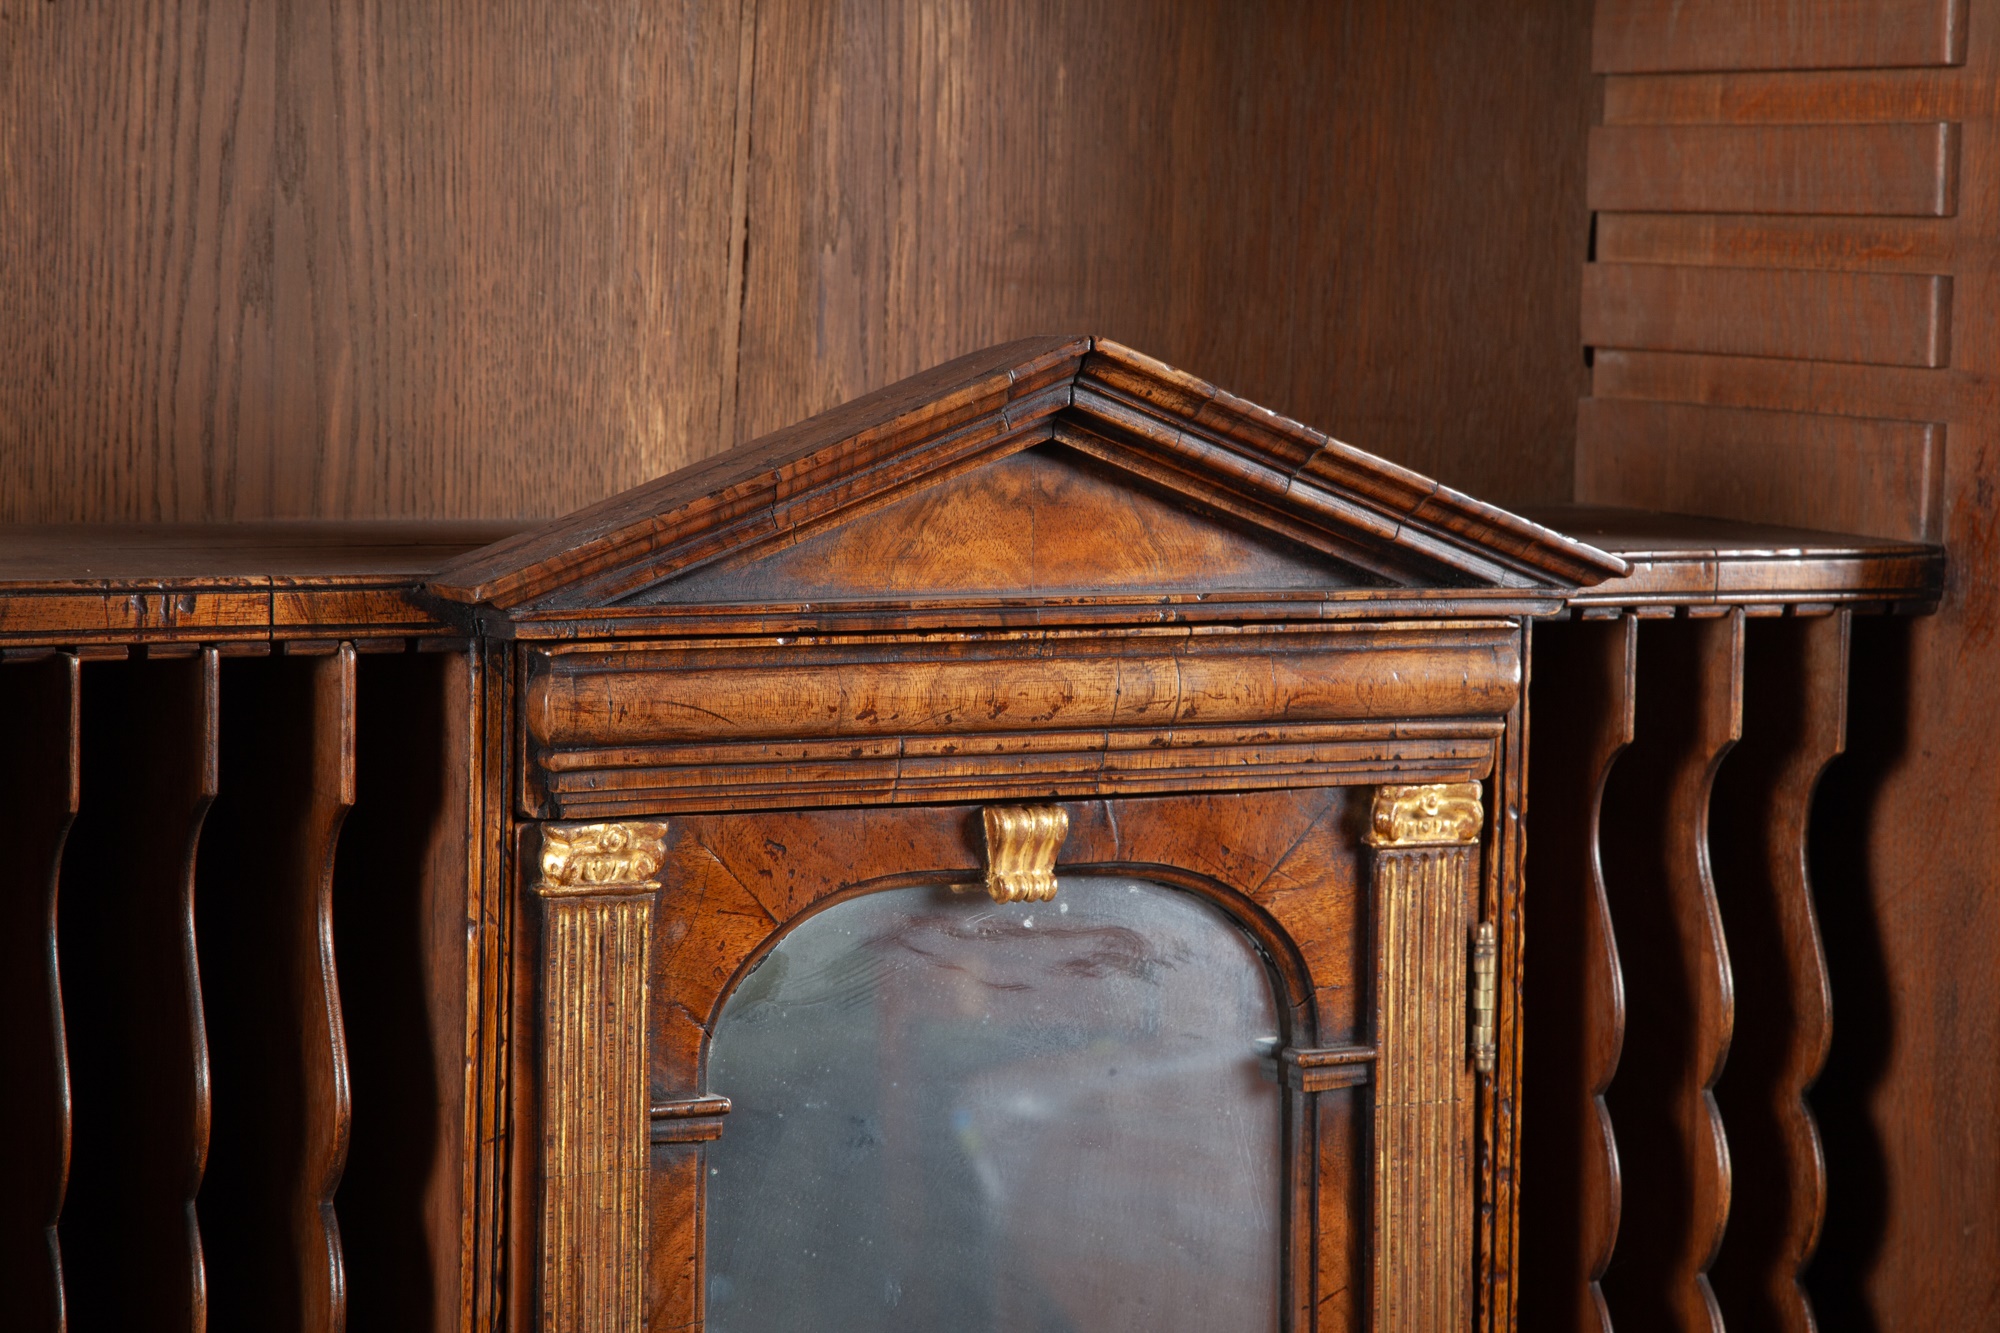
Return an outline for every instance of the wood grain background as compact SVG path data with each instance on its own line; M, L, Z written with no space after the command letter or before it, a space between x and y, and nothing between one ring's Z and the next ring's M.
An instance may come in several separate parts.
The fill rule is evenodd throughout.
M1504 504L1567 499L1583 367L1578 329L1591 80L1589 3L1146 4L1125 0L1006 4L752 1L588 4L260 0L0 0L0 521L553 516L976 347L1042 330L1102 331L1357 443Z

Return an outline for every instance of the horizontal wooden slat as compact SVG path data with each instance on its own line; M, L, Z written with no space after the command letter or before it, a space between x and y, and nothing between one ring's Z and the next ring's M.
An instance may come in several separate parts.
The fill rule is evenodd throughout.
M1959 135L1953 122L1923 124L1744 126L1710 125L1598 127L1590 133L1587 198L1593 211L1948 216L1956 213Z
M1984 411L1992 402L1992 386L1956 371L1682 353L1600 349L1593 360L1592 392L1598 398L1623 398L1832 415L1906 420L1951 419L1961 410Z
M1583 340L1588 346L1717 353L1892 365L1937 366L1948 364L1951 278L1937 275L1864 274L1597 263L1585 267L1582 312Z
M1622 505L1914 540L1937 539L1945 430L1943 424L1866 419L1592 398L1579 403L1576 487L1580 503Z
M1593 71L1598 72L1794 69L1955 65L1964 61L1965 0L1779 0L1746 6L1741 0L1599 0L1593 28Z
M1866 123L1973 120L1986 116L1978 83L1969 83L1959 71L1865 69L1806 73L1747 73L1614 75L1605 79L1601 125L1673 124L1765 124Z
M1706 215L1602 211L1596 218L1595 255L1599 263L1714 265L1759 268L1935 273L1948 271L1957 251L1955 227L1931 220L1882 220L1848 217Z

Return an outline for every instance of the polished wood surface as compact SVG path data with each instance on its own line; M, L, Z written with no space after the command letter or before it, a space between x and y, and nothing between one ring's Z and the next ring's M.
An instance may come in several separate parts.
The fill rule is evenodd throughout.
M1519 696L1521 664L1514 629L1476 620L1464 626L1190 633L1147 629L1061 644L1037 634L772 642L531 652L522 665L527 757L521 776L524 809L572 818L790 803L845 804L855 799L924 802L1003 783L1027 796L1281 785L1316 775L1358 781L1446 781L1481 775L1492 763L1498 723Z
M1537 507L1530 516L1625 559L1631 572L1576 591L1565 600L1573 614L1601 618L1629 612L1649 617L1741 606L1749 615L1814 614L1839 605L1920 613L1935 610L1944 593L1947 557L1942 547L1926 542L1867 537L1702 516L1593 505Z
M345 3L304 14L237 3L118 11L13 0L0 7L0 200L0 448L6 521L224 521L263 518L553 517L980 346L1053 328L1100 327L1499 502L1561 499L1568 487L1571 406L1586 375L1574 352L1590 78L1588 2L1565 0L1506 14L1472 3L1155 7L1114 0L938 14L916 2L818 7L680 2L571 11L512 4L492 13Z
M0 654L90 643L228 644L238 650L297 641L323 651L342 638L451 635L456 630L416 597L414 589L444 562L515 531L515 523L298 522L228 525L21 525L0 527Z
M1931 368L1949 365L1953 281L1949 276L1604 263L1590 265L1584 287L1583 334L1586 344L1623 349Z

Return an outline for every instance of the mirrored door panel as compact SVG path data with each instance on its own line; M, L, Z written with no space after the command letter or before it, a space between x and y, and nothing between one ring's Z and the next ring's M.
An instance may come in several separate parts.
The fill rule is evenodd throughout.
M1001 1333L1164 1333L1278 1328L1284 1183L1281 1089L1270 1073L1280 1022L1270 973L1256 945L1216 907L1191 892L1121 875L1065 875L1055 901L1002 904L942 885L895 888L844 899L796 924L743 979L723 1007L708 1054L708 1092L731 1099L727 1132L706 1149L706 1316L711 1333L947 1329Z

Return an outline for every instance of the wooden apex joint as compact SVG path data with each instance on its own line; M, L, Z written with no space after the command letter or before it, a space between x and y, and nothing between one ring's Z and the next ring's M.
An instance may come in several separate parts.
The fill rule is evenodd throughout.
M1479 782L1377 787L1375 792L1367 841L1378 848L1477 844L1483 828L1483 809Z
M666 825L662 822L619 822L615 823L550 823L542 825L541 876L535 887L538 895L550 897L649 893L659 888L658 873L664 862Z
M1056 805L1034 806L988 806L983 812L987 860L986 889L995 902L1032 902L1052 900L1058 887L1054 872L1058 852L1068 832L1068 816L1065 808Z

